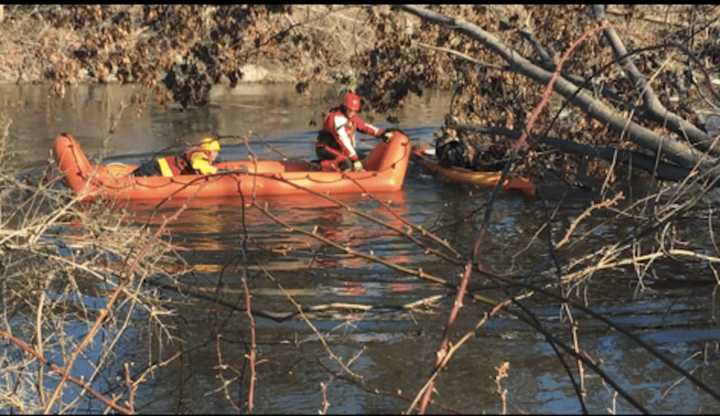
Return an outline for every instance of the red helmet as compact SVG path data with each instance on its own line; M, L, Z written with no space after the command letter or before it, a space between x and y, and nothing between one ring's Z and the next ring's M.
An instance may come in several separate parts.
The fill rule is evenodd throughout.
M361 97L351 92L349 92L344 95L343 105L350 110L355 111L360 111L361 105Z

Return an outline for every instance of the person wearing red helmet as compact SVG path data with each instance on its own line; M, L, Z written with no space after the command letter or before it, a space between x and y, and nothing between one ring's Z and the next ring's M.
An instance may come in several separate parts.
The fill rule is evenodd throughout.
M361 171L363 167L355 149L355 131L359 130L364 133L381 138L386 142L391 138L390 132L386 133L384 129L376 127L364 121L358 114L361 109L361 97L352 92L347 92L344 97L342 105L332 109L326 114L323 126L317 137L316 146L316 153L321 162L322 171L332 171L345 170Z

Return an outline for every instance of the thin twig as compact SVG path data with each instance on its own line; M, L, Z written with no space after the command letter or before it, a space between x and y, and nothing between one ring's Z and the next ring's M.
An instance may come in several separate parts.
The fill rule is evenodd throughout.
M467 262L462 278L459 284L455 299L446 324L440 346L436 354L436 359L434 371L438 373L441 369L440 365L443 361L448 352L450 332L461 307L463 306L463 299L472 271L472 262ZM434 381L429 383L425 388L423 394L419 407L419 414L424 414L430 399L434 386Z
M246 313L248 317L250 328L250 336L251 340L250 351L247 357L249 362L250 370L250 379L249 383L247 404L248 408L248 413L252 413L254 406L254 399L256 379L256 331L255 320L252 313L251 300L251 295L248 287L246 278L242 277L242 282L245 293Z
M87 383L75 377L70 375L69 371L65 368L60 367L55 364L50 362L42 355L29 345L5 331L0 330L0 337L5 338L23 350L33 355L42 363L49 366L51 370L59 374L64 378L78 385L109 407L122 414L132 414L131 409L119 405L99 393Z

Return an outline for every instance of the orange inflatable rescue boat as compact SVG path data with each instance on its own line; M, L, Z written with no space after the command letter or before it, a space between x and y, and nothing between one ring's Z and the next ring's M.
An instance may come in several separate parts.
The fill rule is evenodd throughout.
M116 200L149 200L239 196L272 196L295 195L306 193L308 189L312 191L333 194L390 192L400 190L403 186L411 151L410 139L400 131L394 131L392 139L387 143L380 141L362 162L365 170L357 172L323 172L309 162L301 161L250 160L218 162L215 166L232 172L207 175L181 175L173 177L151 176L139 178L128 174L138 167L128 164L92 165L78 143L70 134L62 133L56 138L53 147L55 159L70 188L84 199L92 199L100 196Z
M474 185L482 187L495 187L501 177L501 171L478 171L457 167L446 167L439 164L429 146L425 145L414 148L413 155L420 165L432 173L442 177L450 181ZM514 176L516 177L511 176L505 180L502 186L504 190L508 190L515 189L529 196L534 196L536 192L536 186L526 178Z

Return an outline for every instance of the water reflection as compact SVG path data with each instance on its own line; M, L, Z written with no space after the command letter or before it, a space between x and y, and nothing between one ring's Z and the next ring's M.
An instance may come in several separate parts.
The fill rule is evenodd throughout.
M220 254L226 257L239 256L240 245L245 238L264 250L276 254L264 265L274 270L303 267L353 269L368 265L366 260L351 256L336 249L331 253L316 254L324 245L323 239L354 249L380 256L387 261L399 264L411 262L409 250L400 248L405 243L399 235L405 223L401 220L409 213L404 191L373 194L374 199L367 195L341 195L325 198L313 194L297 195L280 198L205 198L186 201L133 201L117 204L117 208L127 210L133 221L158 226L163 225L176 238L176 242L192 252L198 258L215 261ZM224 264L195 264L207 272L220 270ZM316 234L318 238L304 234L288 232L286 225ZM365 216L359 215L350 210L357 210ZM266 207L270 215L263 212Z

